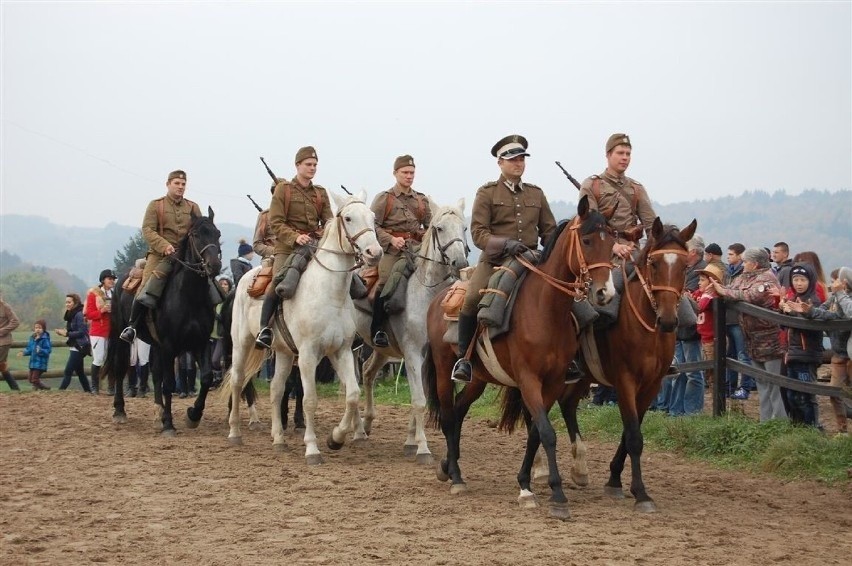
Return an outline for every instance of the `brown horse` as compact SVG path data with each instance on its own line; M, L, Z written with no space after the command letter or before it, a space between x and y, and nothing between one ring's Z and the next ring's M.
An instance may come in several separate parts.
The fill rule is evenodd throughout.
M628 278L617 321L612 328L595 334L603 372L615 387L623 425L621 441L610 466L610 477L604 492L614 498L624 498L621 479L627 455L631 457L632 475L630 491L635 498L635 510L642 512L655 512L656 505L647 493L642 479L640 462L643 446L641 423L650 404L657 394L662 380L674 357L678 306L685 282L687 249L686 244L694 235L697 225L696 219L681 231L674 226L665 226L656 218L647 242L639 254L634 274ZM567 388L559 403L569 434L575 459L572 469L572 476L579 485L587 483L585 453L576 417L579 401L588 391L588 382Z
M472 360L473 380L455 396L451 373L456 357L455 348L442 340L447 327L440 305L446 290L434 298L427 313L427 344L425 348L424 378L432 421L440 424L447 443L447 456L436 471L441 482L452 478L451 494L466 490L459 467L461 426L469 407L483 392L488 382L519 389L519 396L511 411L516 422L522 411L521 400L526 411L530 441L544 446L548 456L551 515L563 519L568 518L569 512L556 462L556 434L546 414L563 392L567 370L577 351L578 345L571 309L575 299L588 298L601 306L610 301L614 293L611 275L611 252L615 239L602 213L590 209L586 196L578 204L578 215L569 223L562 223L546 246L538 266L528 274L518 293L508 332L494 339L492 346L504 374L496 377L488 371L479 355ZM519 501L523 507L536 507L535 497L530 489L530 474L528 468L517 475L521 490ZM514 420L504 417L505 428L511 430Z

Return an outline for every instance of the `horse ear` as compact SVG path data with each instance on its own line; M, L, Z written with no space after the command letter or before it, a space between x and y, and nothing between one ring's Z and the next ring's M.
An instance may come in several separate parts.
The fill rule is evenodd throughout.
M457 201L456 207L463 213L465 208L465 198L463 197Z
M663 225L658 215L654 220L651 232L652 236L656 239L660 239L663 234Z
M362 189L355 197L363 203L367 203L367 195L366 190Z
M589 211L588 195L584 195L579 201L578 204L577 213L581 218L585 218L585 217Z
M683 241L686 242L693 238L695 232L697 228L697 219L693 219L693 221L686 227L680 231L680 236Z
M212 222L214 218L214 212L211 206L208 206L208 216L210 221Z
M336 209L338 211L342 208L346 201L346 199L340 195L336 193L332 192L331 195L334 201Z

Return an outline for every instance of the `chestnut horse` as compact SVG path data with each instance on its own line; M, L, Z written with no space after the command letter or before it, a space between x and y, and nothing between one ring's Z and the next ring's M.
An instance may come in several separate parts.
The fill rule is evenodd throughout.
M428 396L431 420L440 424L447 443L447 456L437 469L438 480L452 479L451 493L459 493L467 489L459 467L461 426L469 407L483 392L488 382L517 388L528 412L529 442L544 446L548 457L551 515L565 520L570 515L556 461L556 434L548 418L548 411L563 393L568 366L577 353L578 345L571 309L574 300L588 298L601 306L610 301L614 294L611 272L611 251L615 240L604 216L596 210L591 210L585 197L579 201L578 214L570 223L562 223L547 244L537 268L528 273L517 295L508 332L495 338L491 344L505 375L496 377L488 371L479 355L472 358L473 378L456 396L450 374L457 357L455 347L442 340L447 327L440 304L446 291L440 293L432 300L427 315L427 338L423 373ZM530 476L528 468L525 476L523 471L517 476L521 489L519 500L522 507L536 507L537 503L530 489Z
M610 464L610 477L604 492L612 498L624 499L621 478L627 455L631 458L632 477L630 491L635 498L635 510L642 512L656 512L656 505L647 493L642 479L640 462L643 449L642 421L674 357L678 306L685 283L687 252L686 244L694 235L697 225L696 219L682 230L670 225L664 226L658 218L654 221L648 240L638 256L635 272L628 278L619 309L618 320L612 328L595 334L603 371L616 389L623 427L620 444ZM580 383L568 388L559 403L569 434L575 458L571 474L579 485L587 483L585 456L576 416L579 401L588 391L589 383Z

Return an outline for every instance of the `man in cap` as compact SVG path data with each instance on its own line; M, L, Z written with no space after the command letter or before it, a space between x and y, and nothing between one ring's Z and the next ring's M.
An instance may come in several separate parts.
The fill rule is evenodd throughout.
M98 395L100 380L100 369L105 362L109 343L111 312L111 306L113 291L117 277L112 269L107 268L101 271L99 277L99 285L90 289L87 295L83 313L90 324L89 330L92 352L91 379L91 389L93 394Z
M392 268L399 259L404 249L413 250L419 248L423 236L431 221L431 212L428 197L412 188L415 175L415 164L412 156L404 155L395 158L393 172L396 182L393 187L377 195L371 207L376 217L376 229L378 240L385 252L378 266L379 274L378 283L379 287L373 307L373 317L371 327L374 346L386 348L389 344L387 333L382 329L386 316L384 305L385 299L381 292L391 273Z
M706 265L716 265L724 274L727 270L727 267L722 260L722 251L720 245L714 242L705 247L704 258Z
M142 235L149 246L142 280L133 302L130 319L127 327L123 329L120 338L125 341L132 344L136 335L135 327L143 316L146 308L155 309L173 267L173 257L179 243L188 233L193 217L202 215L200 208L196 203L184 197L187 180L187 174L181 170L176 170L169 173L166 184L167 194L149 203L144 214L142 226Z
M647 193L642 185L625 175L631 160L632 145L628 134L617 133L610 136L606 144L607 168L599 175L594 175L584 180L578 197L588 196L590 208L603 211L615 207L614 213L608 221L609 226L618 234L613 248L613 255L623 259L629 257L645 230L650 228L656 216Z
M474 202L471 223L472 242L483 251L471 278L459 319L459 359L455 365L452 378L457 381L470 382L472 374L470 362L466 356L477 325L477 310L481 289L485 287L495 267L500 265L505 258L514 256L528 249L536 249L540 240L543 244L556 228L556 222L542 189L521 179L525 170L528 142L522 135L510 135L500 140L492 147L491 154L496 158L501 174L497 181L487 183L478 189Z
M271 349L273 334L269 323L279 304L279 294L283 299L291 297L312 253L310 245L321 237L323 228L333 217L328 194L325 188L312 183L317 168L318 160L316 150L309 145L298 150L295 157L296 175L290 182L282 181L275 186L269 210L269 223L277 239L274 248L273 272L277 280L282 279L274 288L270 285L265 296L261 314L261 330L256 338L255 347ZM286 266L286 274L279 273Z

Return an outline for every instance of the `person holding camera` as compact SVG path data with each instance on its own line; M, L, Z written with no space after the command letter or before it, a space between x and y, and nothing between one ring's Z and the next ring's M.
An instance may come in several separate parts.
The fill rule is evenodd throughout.
M483 252L471 277L459 318L459 358L454 367L452 380L466 382L471 382L472 370L467 353L477 325L477 312L481 289L486 287L495 267L501 265L504 260L530 249L537 249L539 241L543 244L556 228L556 221L542 189L522 180L528 145L527 139L519 135L510 135L500 140L492 147L491 154L497 158L497 164L501 172L498 180L487 183L478 189L473 206L470 231L473 242Z

